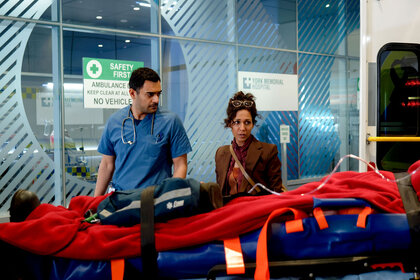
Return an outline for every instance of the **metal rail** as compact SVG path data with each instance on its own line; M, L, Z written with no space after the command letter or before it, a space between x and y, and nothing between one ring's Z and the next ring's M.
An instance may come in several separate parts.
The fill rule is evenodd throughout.
M368 136L367 141L372 142L420 142L420 137L394 137L390 136L392 137L369 137Z

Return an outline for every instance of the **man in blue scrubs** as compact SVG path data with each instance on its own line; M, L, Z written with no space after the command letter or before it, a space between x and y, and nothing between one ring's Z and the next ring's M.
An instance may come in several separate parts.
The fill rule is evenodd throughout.
M140 68L132 72L129 83L129 93L132 100L132 104L114 113L107 122L97 150L103 154L99 168L97 181L94 196L104 195L111 181L113 187L117 190L126 190L146 187L158 184L167 177L174 177L185 178L187 171L187 153L191 151L191 146L182 123L177 114L158 108L159 98L162 91L159 74L149 68Z

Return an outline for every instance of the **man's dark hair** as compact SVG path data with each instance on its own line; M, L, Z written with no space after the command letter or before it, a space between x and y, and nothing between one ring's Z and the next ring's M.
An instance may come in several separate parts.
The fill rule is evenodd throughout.
M136 91L142 87L146 81L156 82L160 81L160 78L158 74L153 70L144 66L133 71L130 78L129 82L129 86L130 88L135 90Z

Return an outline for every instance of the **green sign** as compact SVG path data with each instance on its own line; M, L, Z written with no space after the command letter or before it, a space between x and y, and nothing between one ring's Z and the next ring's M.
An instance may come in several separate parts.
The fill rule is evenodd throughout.
M131 75L131 72L140 67L144 67L144 62L131 61L117 60L108 59L88 58L83 58L83 79L96 79L107 80L128 81Z
M117 109L131 104L131 98L129 95L129 87L128 83L132 72L138 68L144 67L144 62L143 62L92 58L83 58L83 78L84 108L110 108Z

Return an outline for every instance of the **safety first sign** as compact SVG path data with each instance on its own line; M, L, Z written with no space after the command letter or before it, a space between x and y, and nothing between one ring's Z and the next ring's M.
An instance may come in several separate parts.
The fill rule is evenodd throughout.
M90 58L83 58L83 73L84 85L83 89L84 99L84 108L101 108L118 109L131 104L131 99L129 95L129 87L128 82L132 72L133 71L140 67L144 67L144 62L143 62Z

